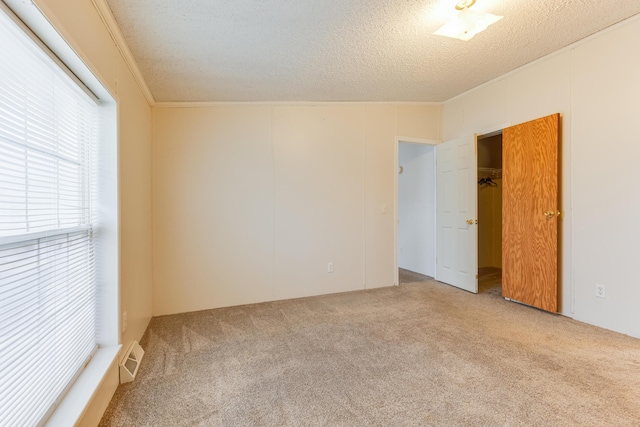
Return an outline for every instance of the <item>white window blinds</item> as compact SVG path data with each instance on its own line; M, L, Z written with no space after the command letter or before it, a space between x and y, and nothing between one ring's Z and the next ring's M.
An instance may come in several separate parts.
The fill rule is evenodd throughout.
M96 205L95 182L96 162L94 156L98 133L98 106L8 17L0 11L0 376L0 426L36 426L45 419L96 349L96 285L94 261L94 242Z

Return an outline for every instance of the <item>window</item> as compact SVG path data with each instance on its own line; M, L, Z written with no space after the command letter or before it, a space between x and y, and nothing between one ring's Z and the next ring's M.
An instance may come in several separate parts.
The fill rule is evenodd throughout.
M0 425L37 425L47 417L98 347L97 328L96 230L97 212L97 156L100 125L98 103L47 55L6 15L0 11L0 151L0 378Z

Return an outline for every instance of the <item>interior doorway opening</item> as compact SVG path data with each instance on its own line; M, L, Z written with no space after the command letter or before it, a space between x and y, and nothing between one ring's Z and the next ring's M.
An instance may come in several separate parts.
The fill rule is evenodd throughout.
M436 249L435 240L435 197L435 146L422 143L411 143L398 141L398 163L397 200L398 212L397 237L398 283L421 282L435 277L435 253Z
M478 293L485 293L502 297L502 130L477 137L477 158L478 194L477 198L478 226Z

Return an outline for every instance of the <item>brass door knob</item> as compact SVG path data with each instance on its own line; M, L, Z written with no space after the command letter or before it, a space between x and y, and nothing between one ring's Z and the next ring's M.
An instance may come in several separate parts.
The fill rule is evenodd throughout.
M544 214L547 218L551 218L555 216L556 215L556 211L551 211L551 210L549 211L545 211ZM558 214L559 216L559 211Z
M470 219L469 219L465 222L468 224L472 225L474 222L474 220Z

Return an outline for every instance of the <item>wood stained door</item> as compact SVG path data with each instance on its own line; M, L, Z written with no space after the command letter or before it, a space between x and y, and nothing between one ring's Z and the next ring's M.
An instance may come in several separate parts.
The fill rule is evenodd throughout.
M503 182L502 265L502 288L504 297L551 312L558 312L558 234L559 214L558 185L559 113L504 129L503 134Z

